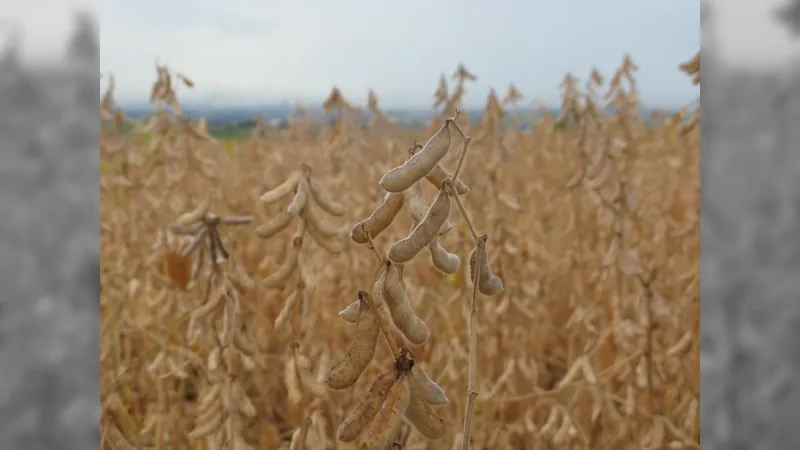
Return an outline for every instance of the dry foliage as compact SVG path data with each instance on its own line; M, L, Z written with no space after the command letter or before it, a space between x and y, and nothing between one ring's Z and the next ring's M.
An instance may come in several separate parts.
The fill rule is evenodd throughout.
M192 89L189 79L159 65L151 97L159 112L132 136L118 133L126 118L113 103L113 83L102 103L103 118L118 124L102 135L101 215L102 297L101 373L103 449L382 449L697 448L699 444L699 126L686 112L646 125L639 115L634 63L628 56L607 83L595 70L583 85L572 74L564 78L562 116L543 115L534 129L504 128L505 104L515 108L524 95L512 84L502 100L492 91L482 121L474 126L458 110L467 82L477 78L460 64L452 90L443 74L433 100L441 111L427 130L405 129L386 116L371 91L367 107L374 119L362 130L363 116L335 87L323 105L338 120L315 132L301 111L285 130L272 130L261 120L258 131L226 153L207 133L205 122L183 118L173 77ZM699 59L680 67L699 80Z

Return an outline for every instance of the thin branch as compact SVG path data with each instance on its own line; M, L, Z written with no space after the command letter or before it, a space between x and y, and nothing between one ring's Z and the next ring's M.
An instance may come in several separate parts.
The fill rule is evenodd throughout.
M463 218L469 229L472 236L474 242L477 243L479 236L475 227L455 188L452 183L452 179L448 179L444 182L445 188L449 190L450 195L454 197L457 206Z
M469 350L468 373L467 404L465 411L463 427L462 433L463 437L461 450L469 450L471 447L472 426L475 402L478 395L476 391L477 349L477 307L479 268L482 262L482 252L476 252L476 259L473 270L472 277L473 285L470 306L469 329ZM485 242L485 235L479 238Z

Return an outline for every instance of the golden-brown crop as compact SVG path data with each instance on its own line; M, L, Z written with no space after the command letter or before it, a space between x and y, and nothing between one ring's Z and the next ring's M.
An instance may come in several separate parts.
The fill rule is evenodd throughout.
M387 443L410 449L494 448L699 448L699 136L698 115L684 111L670 120L646 121L639 113L633 62L628 57L606 83L596 71L582 84L571 74L563 82L563 114L512 119L534 123L529 129L506 126L517 91L505 103L491 95L481 124L455 112L473 75L460 66L450 87L443 76L436 96L438 113L426 129L402 127L382 119L365 130L344 120L318 130L301 119L246 140L224 143L204 138L206 125L183 117L176 91L194 84L160 65L152 96L160 112L131 135L114 126L101 136L101 252L102 262L101 402L103 448L208 449L354 449ZM337 88L328 106L357 121L358 111ZM107 94L101 107L105 121L128 122ZM682 67L692 78L700 77L695 58ZM369 106L375 117L382 117L374 94ZM448 214L425 217L436 204Z

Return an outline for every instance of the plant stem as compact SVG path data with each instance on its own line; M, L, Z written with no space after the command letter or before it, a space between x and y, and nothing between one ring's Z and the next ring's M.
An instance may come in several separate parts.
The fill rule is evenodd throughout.
M457 206L461 213L463 218L469 229L473 239L475 243L477 243L479 236L470 217L463 204L458 194L451 181L449 180L447 183L447 188L453 196L456 202Z
M469 327L469 350L468 373L467 402L465 410L464 420L462 434L463 435L461 449L464 450L470 450L471 444L472 425L475 402L478 394L475 390L475 384L477 364L477 332L476 327L478 287L478 273L481 262L481 252L477 252L473 273L473 282L471 299L470 304Z
M476 390L477 352L477 305L479 268L482 262L481 257L481 252L477 252L476 259L472 275L473 282L470 305L469 323L468 327L469 341L468 381L467 392L467 404L465 408L462 435L461 450L470 450L471 446L472 426L475 404L478 394ZM455 170L451 176L445 183L443 188L448 189L450 194L454 197L456 204L462 216L470 231L476 246L479 245L479 236L472 221L461 200L454 183L461 170L472 138L467 135L456 121L460 111L456 108L455 115L446 122L451 122L463 139L463 146Z

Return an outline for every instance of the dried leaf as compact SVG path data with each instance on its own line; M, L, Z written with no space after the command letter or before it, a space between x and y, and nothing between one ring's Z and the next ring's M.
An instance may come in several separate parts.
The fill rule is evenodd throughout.
M181 255L173 251L169 251L166 255L166 264L167 274L170 280L182 289L186 289L191 280L192 259L191 256L185 257L181 257Z

